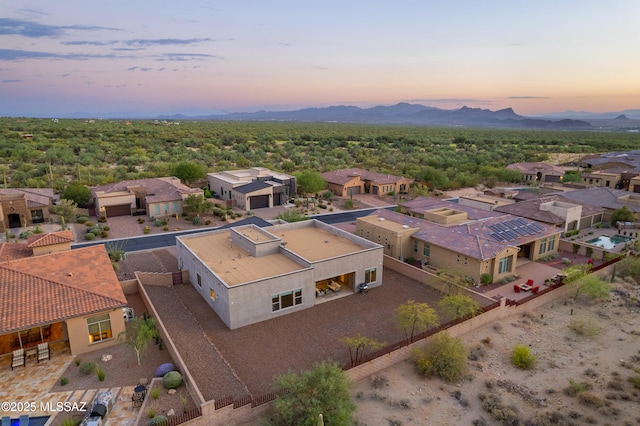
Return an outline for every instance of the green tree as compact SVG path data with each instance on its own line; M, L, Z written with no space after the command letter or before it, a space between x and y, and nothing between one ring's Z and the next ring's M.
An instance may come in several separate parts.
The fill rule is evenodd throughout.
M462 287L466 288L470 287L474 284L474 280L466 274L464 270L458 267L447 267L445 268L441 268L436 271L436 275L439 277L442 286L446 293L450 294L454 293Z
M315 193L325 188L326 186L326 182L319 172L312 170L305 170L295 175L297 184L298 192L303 194L310 193Z
M430 307L428 303L419 303L409 299L407 302L401 305L396 308L396 321L399 327L404 330L405 335L409 342L413 341L414 333L424 331L431 327L437 326L439 322L438 316L434 309Z
M383 347L385 343L363 336L358 335L354 337L344 337L339 339L344 345L348 347L350 356L351 365L354 366L358 365L361 361L365 351L367 349L374 351Z
M197 163L188 161L184 161L177 164L173 166L173 174L186 184L192 183L204 178L207 175L203 166Z
M214 206L212 202L205 199L203 195L190 195L184 200L183 204L186 211L196 214L202 214L208 212L212 210Z
M577 300L580 295L584 294L593 299L607 298L611 290L610 284L594 274L588 274L572 282L575 290L574 300Z
M468 357L468 349L460 339L452 337L445 330L433 337L424 350L416 349L414 353L417 368L423 375L428 376L434 374L446 381L451 382L458 380L468 369L467 361Z
M438 303L439 307L447 314L457 319L470 315L474 316L481 311L480 305L473 299L467 295L459 294L449 294L441 299Z
M294 209L288 209L274 217L276 219L280 219L290 223L293 222L308 220L309 218L303 215L300 210Z
M562 180L564 183L571 182L581 182L582 178L580 173L576 171L567 171L563 176Z
M326 425L348 425L353 423L352 416L356 408L351 399L349 392L350 384L347 376L336 363L325 361L315 365L312 369L299 374L291 372L278 376L275 381L275 390L289 392L274 401L268 424L282 426L294 425L298 426L317 426L321 414Z
M130 346L136 353L138 366L141 364L141 355L146 349L150 341L158 335L156 327L155 320L152 318L135 317L132 321L128 323L123 331L119 333L118 340Z
M634 213L626 206L624 206L615 210L612 214L610 225L616 226L616 222L620 221L621 222L634 222L635 218Z
M52 213L58 215L64 222L62 223L70 223L76 220L77 214L77 204L70 200L61 199L59 203L51 208Z
M66 187L61 196L62 199L73 201L77 205L82 205L87 203L91 200L92 196L90 189L85 186L78 181L73 181Z

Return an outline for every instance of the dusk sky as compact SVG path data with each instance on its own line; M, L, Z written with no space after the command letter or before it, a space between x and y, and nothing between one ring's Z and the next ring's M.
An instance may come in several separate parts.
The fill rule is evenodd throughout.
M190 1L112 0L99 2L74 0L1 0L0 5L0 115L43 114L53 116L81 111L94 113L123 112L169 112L189 109L234 111L287 110L344 104L366 107L407 102L450 109L466 106L493 109L512 107L521 115L570 110L601 112L640 108L640 0L481 1L477 0L367 1Z

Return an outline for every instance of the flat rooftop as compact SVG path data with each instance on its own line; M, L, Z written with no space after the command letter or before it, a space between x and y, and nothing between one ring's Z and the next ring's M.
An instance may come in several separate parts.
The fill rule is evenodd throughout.
M313 226L294 229L275 229L271 228L267 230L286 243L286 249L289 250L310 262L336 257L361 251L366 248L344 237L333 234L326 230Z
M417 226L413 226L406 224L396 222L391 220L387 220L376 215L367 216L361 217L357 219L363 222L374 223L375 225L387 230L395 232L399 232L404 231L408 229L412 229L416 230L421 229Z
M182 242L195 254L228 285L231 286L305 269L302 265L279 253L258 257L254 257L239 246L230 241L230 231L183 238ZM261 238L257 232L253 237Z

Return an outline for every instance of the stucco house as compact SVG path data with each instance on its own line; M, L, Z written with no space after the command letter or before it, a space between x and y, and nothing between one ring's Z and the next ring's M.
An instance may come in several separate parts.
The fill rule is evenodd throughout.
M230 200L234 206L245 211L261 208L266 208L286 204L290 197L296 195L296 180L295 176L273 171L263 167L254 167L249 169L233 170L207 174L207 178L209 189L214 192L223 200Z
M382 246L316 220L298 222L271 226L263 228L253 225L240 226L198 234L176 237L179 268L189 271L189 279L193 286L230 329L234 329L312 307L316 304L330 300L332 295L354 293L365 283L371 287L379 286L382 282Z
M338 196L345 197L357 194L363 194L367 193L381 195L393 192L397 194L404 193L408 191L413 180L405 177L373 172L357 168L351 168L347 169L342 169L321 173L328 185L328 189L334 194Z
M9 188L7 189L0 189L0 232L4 232L6 229L23 227L45 222L49 220L54 195L53 189L47 188Z
M150 218L157 217L172 216L183 213L183 201L190 196L204 195L204 190L197 188L192 188L185 185L176 177L155 178L130 180L90 188L92 193L96 208L97 215L109 217L132 215L146 215Z
M565 172L565 168L563 167L553 165L542 162L523 162L510 164L506 168L510 170L519 171L522 173L524 182L531 183L554 182L561 182Z
M384 209L380 209L370 215L356 219L356 234L369 240L384 245L384 254L403 260L410 258L437 269L454 267L464 271L465 275L479 283L483 274L490 274L494 282L515 273L518 258L533 260L556 253L558 249L560 229L510 215L500 215L479 220L469 220L467 212L444 207L426 211L423 219Z
M84 248L10 260L0 264L0 356L9 354L15 349L31 347L43 342L68 341L72 356L118 344L117 336L125 328L122 309L127 302L103 244Z

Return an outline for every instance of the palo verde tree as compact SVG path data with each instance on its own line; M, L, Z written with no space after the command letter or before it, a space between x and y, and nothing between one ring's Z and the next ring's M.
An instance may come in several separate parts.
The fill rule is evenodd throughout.
M187 212L193 213L199 215L208 212L212 210L214 206L212 202L205 199L203 195L189 195L184 201L184 207Z
M184 161L177 164L173 166L173 174L186 184L192 183L204 178L206 176L206 172L203 166L197 163L188 161Z
M317 426L321 414L325 425L348 425L353 423L352 416L356 408L350 397L349 391L350 385L349 380L338 364L325 361L315 365L312 369L299 374L291 372L278 376L275 381L275 391L286 393L274 401L272 410L266 424L277 426Z
M325 188L326 186L326 182L319 172L312 170L304 170L296 175L296 180L298 191L303 194L311 193L315 193Z
M576 280L571 283L575 289L574 300L577 300L580 295L584 294L591 298L596 299L607 298L611 290L610 284L594 274L587 274Z
M437 334L427 345L425 349L415 349L414 353L416 364L420 373L426 376L434 374L446 381L451 382L458 380L467 370L468 349L460 339L452 337L445 331Z
M344 345L348 347L350 356L351 366L359 365L366 349L374 351L383 347L385 343L363 336L359 335L354 337L344 337L339 339Z
M468 296L463 294L449 294L441 299L438 303L438 305L446 314L455 318L456 319L462 318L468 315L476 316L482 310L479 304L475 300Z
M404 330L406 338L410 342L412 342L415 333L427 330L428 328L437 326L439 322L438 316L434 309L429 306L429 304L416 302L412 300L408 300L407 302L401 305L396 308L396 320L398 327Z
M65 188L61 196L62 199L70 200L71 201L78 205L82 205L88 203L91 199L92 194L90 190L86 186L82 184L78 181L73 181Z
M77 204L71 200L61 199L59 203L51 208L52 213L56 214L60 217L63 224L63 228L66 228L66 223L70 223L76 220L77 214Z
M135 317L132 321L127 324L125 330L118 334L118 340L130 346L136 353L138 366L141 364L141 353L144 353L150 341L155 338L158 334L156 327L155 320L151 318Z
M616 209L612 214L610 224L615 227L616 222L634 222L635 218L634 213L626 206Z

